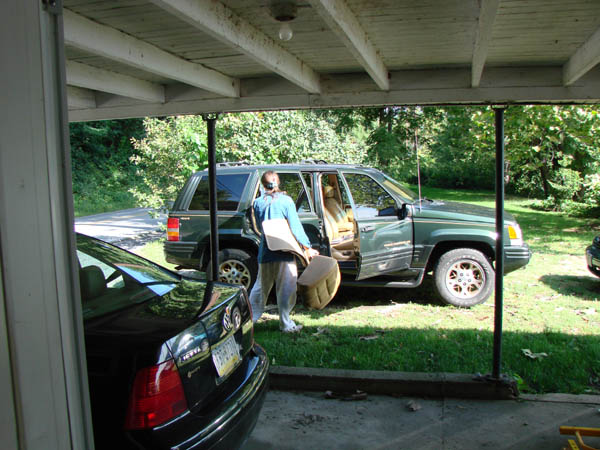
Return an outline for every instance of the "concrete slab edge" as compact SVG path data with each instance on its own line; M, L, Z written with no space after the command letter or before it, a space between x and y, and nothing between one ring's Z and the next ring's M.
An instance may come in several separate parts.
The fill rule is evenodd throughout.
M561 403L584 404L595 405L600 406L600 395L584 394L577 395L573 394L549 393L551 394L521 394L520 399L531 401L544 402Z
M270 370L270 383L272 389L281 390L331 391L345 393L353 393L359 390L369 394L432 397L443 397L485 399L514 399L518 397L518 390L515 383L505 382L483 381L474 375L438 372L438 373L399 372L306 368L302 368L282 366L272 366Z

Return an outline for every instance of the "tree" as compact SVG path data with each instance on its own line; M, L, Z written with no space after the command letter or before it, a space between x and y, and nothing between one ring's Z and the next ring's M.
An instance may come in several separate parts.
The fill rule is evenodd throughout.
M598 206L600 199L597 189L597 176L600 166L600 138L597 106L525 106L510 108L507 114L507 132L510 136L510 146L507 145L507 156L511 163L511 176L514 180L514 187L517 192L545 199L545 205L554 209L567 209L575 203L583 203L590 207Z
M216 126L217 161L247 161L251 163L276 163L297 162L307 159L321 159L332 162L362 163L366 155L359 138L350 133L342 135L336 133L333 121L309 111L271 112L227 114L220 117ZM142 183L131 190L142 205L153 207L161 207L174 198L192 172L207 168L206 123L198 116L180 116L161 119L145 119L146 138L133 140L137 154L130 159L137 167Z
M129 162L129 158L134 152L130 137L141 138L144 134L142 119L128 119L126 120L117 120L75 123L70 124L71 157L72 165L74 202L77 215L92 213L131 206L135 201L128 192L129 188L137 182L135 172Z

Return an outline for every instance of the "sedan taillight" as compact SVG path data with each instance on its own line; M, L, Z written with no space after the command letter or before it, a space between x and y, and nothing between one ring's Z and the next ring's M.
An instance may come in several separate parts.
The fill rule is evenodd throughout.
M188 408L179 374L172 359L164 363L141 369L136 376L130 397L125 424L125 429L142 429L155 427L169 420L186 411Z
M179 241L179 218L168 218L167 223L167 240L170 241Z

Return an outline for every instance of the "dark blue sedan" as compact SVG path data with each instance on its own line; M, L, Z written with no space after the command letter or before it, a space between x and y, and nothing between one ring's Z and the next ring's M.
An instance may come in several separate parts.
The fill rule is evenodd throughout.
M157 449L221 448L234 449L241 446L255 426L267 389L268 359L263 349L254 342L250 305L244 287L188 279L114 246L86 236L78 235L77 242L90 394L96 449L148 448Z

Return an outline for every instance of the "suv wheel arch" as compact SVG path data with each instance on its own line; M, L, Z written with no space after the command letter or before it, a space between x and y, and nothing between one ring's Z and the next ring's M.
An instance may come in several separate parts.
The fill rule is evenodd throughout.
M252 288L258 273L258 250L254 243L246 241L223 241L219 243L219 264L224 272L220 274L220 280L231 283L243 284L248 291ZM210 257L210 246L206 245L200 259L199 270L206 271L209 276L211 271ZM249 282L241 282L241 280L247 280L249 276Z

